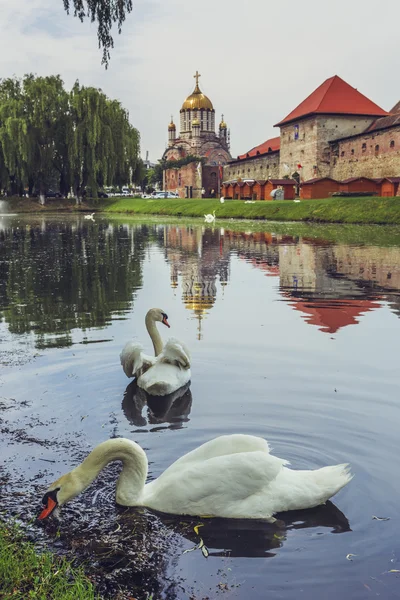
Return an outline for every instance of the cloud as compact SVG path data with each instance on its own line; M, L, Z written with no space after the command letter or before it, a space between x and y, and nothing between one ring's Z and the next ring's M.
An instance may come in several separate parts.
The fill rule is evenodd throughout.
M316 0L305 0L301 3L291 1L272 3L261 0L203 0L199 3L190 3L185 0L135 0L133 13L127 17L120 37L115 30L115 46L108 71L101 66L101 53L98 48L96 26L69 16L64 12L62 0L0 0L2 31L0 42L0 74L4 77L32 72L42 75L60 73L69 88L77 78L82 84L98 86L110 97L119 99L129 111L132 122L141 132L143 154L148 149L152 160L157 159L165 148L169 118L172 113L178 123L180 105L194 87L193 75L197 68L202 75L199 85L213 102L218 118L222 112L231 130L232 155L236 156L279 132L272 127L327 78L336 73L385 109L391 108L400 97L396 76L397 70L399 4L394 0L381 0L378 12L372 0L338 0L328 6Z

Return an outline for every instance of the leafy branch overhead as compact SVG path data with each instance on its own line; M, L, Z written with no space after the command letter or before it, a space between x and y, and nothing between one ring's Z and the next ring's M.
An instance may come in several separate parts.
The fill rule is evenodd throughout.
M108 65L110 57L110 51L114 46L114 42L111 33L112 26L116 23L118 28L118 33L121 33L122 25L127 15L132 11L133 7L132 0L63 0L65 10L69 13L72 8L74 11L74 15L83 22L85 18L90 18L91 22L96 22L98 26L98 35L99 47L103 49L103 53L102 64Z

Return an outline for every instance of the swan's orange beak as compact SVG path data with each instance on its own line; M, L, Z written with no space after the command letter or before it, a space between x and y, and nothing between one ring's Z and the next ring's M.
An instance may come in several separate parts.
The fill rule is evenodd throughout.
M57 502L55 502L49 495L47 499L47 504L38 517L38 520L42 520L48 517L54 510L57 506Z
M162 322L165 325L169 328L170 328L170 326L167 319L167 316L164 316Z

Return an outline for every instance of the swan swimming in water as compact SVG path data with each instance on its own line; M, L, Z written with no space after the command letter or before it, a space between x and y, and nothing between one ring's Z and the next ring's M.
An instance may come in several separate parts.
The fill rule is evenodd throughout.
M215 221L215 209L212 214L206 214L204 215L205 219L205 222L210 223Z
M160 335L157 329L156 322L160 322L169 328L168 316L162 309L154 308L147 312L145 320L146 327L153 343L155 357L147 355L143 352L143 347L140 343L127 342L120 355L121 364L127 377L136 377L138 386L151 395L162 396L172 393L188 383L191 377L190 364L190 352L184 344L174 338L170 338L164 346Z
M114 438L101 443L90 453L82 463L50 485L41 501L44 507L38 518L42 520L86 489L106 465L115 460L122 460L123 466L116 485L116 503L125 506L144 506L157 511L171 514L246 519L263 519L272 523L276 521L273 515L279 512L311 508L323 504L347 484L352 478L347 464L324 467L316 470L293 470L286 467L287 461L271 455L268 444L264 439L250 435L235 434L217 437L179 458L156 479L146 484L148 462L144 450L135 442L122 438Z
M94 221L94 213L95 215L94 211L93 213L84 216L84 219L86 219Z

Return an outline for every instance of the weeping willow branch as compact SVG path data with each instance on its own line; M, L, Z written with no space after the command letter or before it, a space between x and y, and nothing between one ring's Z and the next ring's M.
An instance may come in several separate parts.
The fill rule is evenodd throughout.
M63 0L65 10L69 13L71 8L75 9L73 14L83 22L85 18L90 18L91 22L97 22L98 26L98 33L99 48L103 48L103 55L102 62L107 68L110 58L110 49L114 48L114 43L111 31L113 24L116 23L118 28L118 33L121 33L122 25L126 18L133 8L132 0Z

